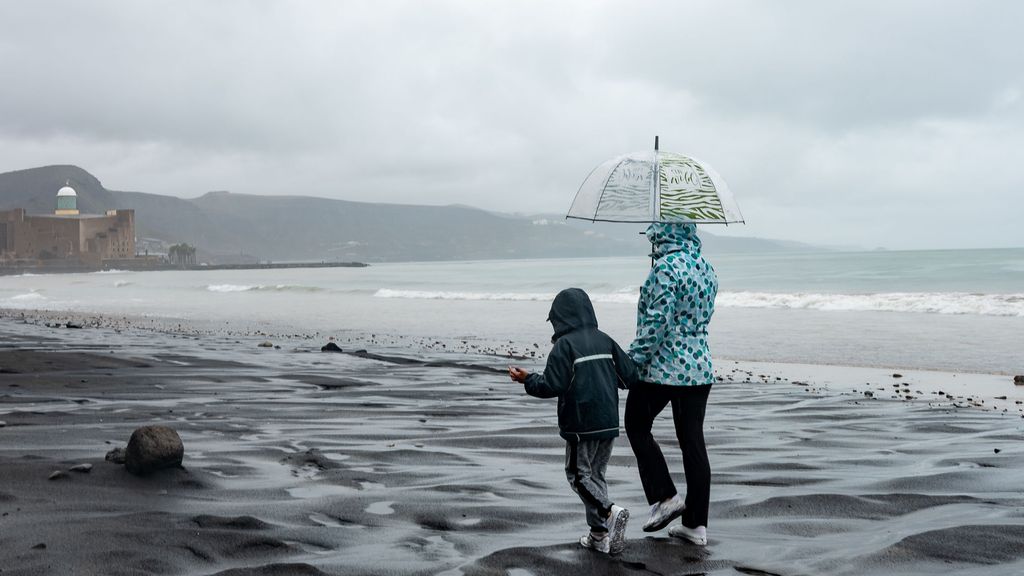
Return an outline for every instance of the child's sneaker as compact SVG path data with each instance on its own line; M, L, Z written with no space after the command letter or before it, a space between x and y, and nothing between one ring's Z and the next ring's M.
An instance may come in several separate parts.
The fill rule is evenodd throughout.
M589 532L580 538L580 545L586 548L607 554L610 552L610 542L611 538L607 535L603 538L599 539L595 539L593 533Z
M613 504L610 510L610 514L607 521L609 532L606 539L610 540L609 547L609 553L613 555L621 553L625 547L625 540L626 528L629 517L629 510Z
M707 546L707 541L706 526L699 526L695 528L689 528L681 524L670 527L668 534L671 536L677 537L688 541L698 546Z
M675 519L682 515L685 505L683 499L677 494L665 502L660 502L651 506L650 517L644 525L642 529L646 532L653 532L658 531L666 527Z

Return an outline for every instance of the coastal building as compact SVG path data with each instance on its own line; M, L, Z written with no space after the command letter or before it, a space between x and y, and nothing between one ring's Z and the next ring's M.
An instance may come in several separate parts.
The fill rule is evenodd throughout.
M101 266L107 261L133 259L135 255L135 239L134 210L109 210L102 215L82 214L78 211L76 191L68 184L57 191L55 210L53 214L26 214L24 209L0 211L0 261L9 264L15 263L62 264Z
M67 181L65 186L58 190L57 197L57 208L54 214L59 216L80 215L77 206L77 194Z

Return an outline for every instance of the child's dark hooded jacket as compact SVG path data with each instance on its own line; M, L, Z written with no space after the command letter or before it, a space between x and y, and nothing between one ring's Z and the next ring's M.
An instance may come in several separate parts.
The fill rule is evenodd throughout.
M553 345L543 374L531 373L525 381L525 390L529 395L541 398L558 397L558 419L561 436L567 440L596 440L613 438L619 435L618 388L626 388L638 379L637 369L632 360L611 337L600 331L590 299L582 289L570 288L560 292L554 300L548 318L554 327Z

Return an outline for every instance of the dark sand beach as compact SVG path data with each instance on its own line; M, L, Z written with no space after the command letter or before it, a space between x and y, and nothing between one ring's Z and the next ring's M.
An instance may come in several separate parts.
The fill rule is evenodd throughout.
M611 496L634 511L626 553L612 559L583 550L575 542L585 529L582 508L563 478L563 444L556 432L553 403L528 398L502 374L502 359L408 352L394 362L395 349L373 350L377 357L320 352L321 341L273 339L280 348L259 348L260 337L185 336L135 329L55 328L10 317L0 321L0 575L119 575L464 574L468 575L641 574L900 574L1012 575L1024 573L1024 420L1012 396L999 408L940 389L951 375L880 379L840 390L789 373L784 365L756 367L723 361L708 407L707 433L714 479L707 548L639 530L647 511L627 440L620 436L609 470ZM125 444L135 427L158 423L176 428L185 444L184 467L140 478L103 459L108 449ZM92 463L91 471L48 480L53 472ZM656 422L656 437L672 439L671 421L664 416ZM665 450L682 487L680 454ZM817 372L841 381L845 369L826 367Z

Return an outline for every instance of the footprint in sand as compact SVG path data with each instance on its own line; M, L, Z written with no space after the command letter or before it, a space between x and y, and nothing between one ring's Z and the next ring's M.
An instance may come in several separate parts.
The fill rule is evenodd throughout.
M389 515L394 513L394 509L390 506L395 502L391 501L382 501L378 502L374 502L364 510L368 513L379 515Z

